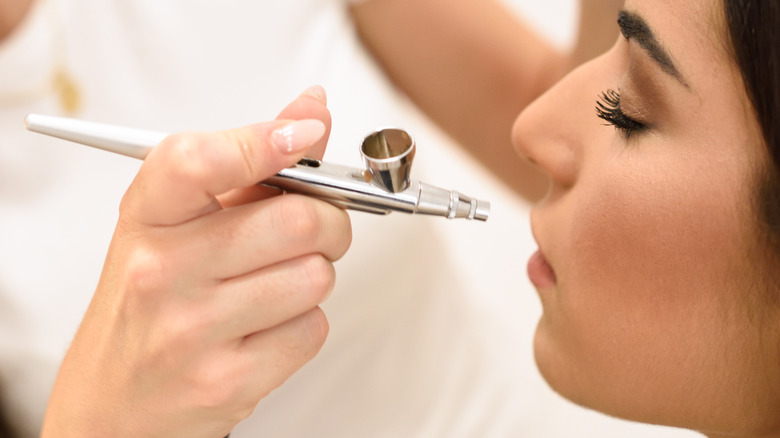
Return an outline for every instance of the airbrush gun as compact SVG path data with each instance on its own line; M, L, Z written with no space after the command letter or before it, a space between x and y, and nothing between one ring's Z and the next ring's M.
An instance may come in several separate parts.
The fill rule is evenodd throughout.
M388 214L393 211L486 221L491 207L488 202L466 196L456 191L443 189L410 178L410 171L415 152L415 143L413 137L405 131L397 128L386 128L374 132L363 139L360 150L366 169L330 164L316 159L304 158L292 167L284 169L275 175L259 183L284 190L313 196L344 208L378 214ZM59 117L29 114L24 121L28 130L140 159L144 159L151 149L169 135L164 133L116 126Z

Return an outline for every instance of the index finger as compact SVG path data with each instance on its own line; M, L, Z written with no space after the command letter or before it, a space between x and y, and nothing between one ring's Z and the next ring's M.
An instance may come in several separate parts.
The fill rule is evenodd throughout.
M121 216L134 222L147 225L173 225L185 222L221 208L215 197L230 190L252 185L297 162L325 134L326 128L322 121L314 119L293 121L277 120L214 133L185 133L171 135L160 143L148 156L126 194L120 207Z

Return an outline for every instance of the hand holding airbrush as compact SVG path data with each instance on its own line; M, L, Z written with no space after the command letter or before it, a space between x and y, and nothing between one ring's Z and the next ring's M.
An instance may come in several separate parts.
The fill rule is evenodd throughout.
M319 160L304 158L294 166L283 170L260 183L287 191L314 196L344 208L379 214L387 214L393 211L486 221L491 207L488 202L469 197L453 190L448 190L411 179L410 172L416 146L413 137L406 131L395 128L384 128L366 136L361 145L360 152L366 167L362 169L326 163ZM31 114L24 120L28 130L76 142L143 160L151 149L166 137L166 133L128 128L65 118Z

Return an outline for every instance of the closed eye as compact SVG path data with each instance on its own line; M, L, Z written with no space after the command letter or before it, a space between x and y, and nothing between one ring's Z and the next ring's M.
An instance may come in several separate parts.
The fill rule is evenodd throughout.
M625 139L628 139L634 134L647 130L648 126L628 116L621 110L620 103L620 93L614 90L610 89L601 93L599 99L596 103L596 113L598 117L607 122L607 124L615 127Z

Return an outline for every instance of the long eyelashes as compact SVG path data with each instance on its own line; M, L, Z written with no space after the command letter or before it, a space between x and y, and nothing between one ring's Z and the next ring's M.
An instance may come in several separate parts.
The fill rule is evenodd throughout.
M647 129L647 125L637 121L626 115L620 108L620 94L616 91L611 89L605 91L600 94L599 99L596 104L596 110L597 116L607 122L607 125L614 126L627 140L631 135Z

